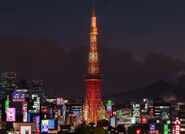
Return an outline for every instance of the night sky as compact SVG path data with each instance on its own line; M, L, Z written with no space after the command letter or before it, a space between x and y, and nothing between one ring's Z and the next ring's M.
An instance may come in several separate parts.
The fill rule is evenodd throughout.
M44 80L48 89L48 94L53 95L58 94L66 97L70 96L84 97L85 88L82 75L87 71L87 57L88 53L89 37L88 33L89 29L92 5L92 0L32 0L28 1L22 0L5 0L0 2L0 71L17 71L18 80L22 78L29 79L39 78ZM99 32L99 39L98 43L101 59L100 63L102 72L104 75L104 79L102 91L104 95L108 95L117 92L117 93L125 91L132 90L145 86L165 77L176 71L185 70L185 37L185 0L96 0L96 13Z

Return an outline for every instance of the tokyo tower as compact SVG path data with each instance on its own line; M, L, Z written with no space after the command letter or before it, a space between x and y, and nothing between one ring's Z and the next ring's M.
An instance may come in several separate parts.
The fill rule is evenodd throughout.
M86 91L83 108L83 116L86 122L86 124L88 124L92 122L96 124L99 120L103 120L103 119L107 120L108 118L105 108L103 104L101 96L100 83L102 79L102 76L99 71L98 51L97 48L97 40L98 30L96 24L96 22L95 9L93 8L91 20L91 26L89 34L90 36L90 44L88 62L88 71L86 75L85 74L86 87Z

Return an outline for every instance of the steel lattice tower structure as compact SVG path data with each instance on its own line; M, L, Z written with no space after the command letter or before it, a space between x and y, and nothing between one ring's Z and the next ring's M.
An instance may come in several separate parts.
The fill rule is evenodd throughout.
M86 122L86 124L93 122L93 123L97 124L98 120L107 119L109 119L106 117L108 117L106 113L105 108L103 104L101 96L100 83L102 79L102 76L99 71L98 51L97 46L97 40L98 30L96 25L96 21L95 10L93 7L93 10L91 20L91 26L89 34L90 36L90 46L89 50L88 67L88 71L86 75L85 74L86 87L86 91L84 103L83 108L83 116Z

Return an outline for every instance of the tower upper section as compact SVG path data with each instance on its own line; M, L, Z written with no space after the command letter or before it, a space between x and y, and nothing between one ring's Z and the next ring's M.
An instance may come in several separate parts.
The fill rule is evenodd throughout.
M95 9L93 9L92 14L91 20L91 24L90 33L88 34L93 34L97 35L98 34L98 30L96 24L96 18L95 13Z
M97 38L98 30L96 25L96 21L95 10L94 8L92 12L91 22L91 26L89 34L90 34L90 45L89 52L88 67L88 74L92 75L99 74L99 66L98 57L97 42Z

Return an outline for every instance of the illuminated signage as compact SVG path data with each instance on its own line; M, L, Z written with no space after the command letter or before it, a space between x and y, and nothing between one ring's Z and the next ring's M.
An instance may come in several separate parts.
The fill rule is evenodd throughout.
M27 122L27 102L23 102L23 110L22 108L23 112L23 122Z
M42 107L41 109L41 113L48 113L48 108L46 107Z
M107 105L108 106L112 106L112 100L108 100Z
M155 133L156 131L156 124L154 123L150 123L149 126L150 133Z
M181 124L180 120L176 119L178 120L175 120L175 134L181 134Z
M74 133L75 132L75 128L76 127L72 126L70 127L70 131Z
M155 109L151 108L150 113L150 114L153 118L154 114L154 110Z
M12 101L15 102L24 102L25 100L25 92L13 92L12 95Z
M9 104L10 100L5 100L5 113L7 113L7 108L9 108Z
M66 109L66 105L64 104L62 108L62 112L64 123L65 121Z
M49 119L48 122L48 128L49 130L52 129L50 130L55 129L55 120L53 119Z
M58 115L59 116L61 116L61 109L57 109Z
M33 110L29 109L29 113L40 113L40 97L36 94L32 94L32 100L34 100L33 104L34 102L33 106Z
M113 111L113 115L116 116L117 115L117 111Z
M131 120L131 124L136 124L136 117L132 117Z
M42 133L47 132L48 132L48 120L42 120L41 123L41 131Z
M40 129L36 129L36 134L40 134L40 132L41 134Z
M30 125L21 125L20 128L20 134L32 134L32 126Z
M75 116L79 116L79 115L81 111L79 110L76 110L72 111L73 115Z
M139 119L139 123L142 124L148 124L148 120L147 116L140 116Z
M121 118L122 116L122 112L121 108L118 112L118 117Z
M28 122L31 122L31 115L32 114L28 113Z
M168 134L168 124L164 124L164 134Z
M141 134L141 129L136 129L136 134Z
M49 108L49 117L52 118L53 118L53 108Z
M122 123L122 118L119 118L118 123L120 126Z
M116 124L115 117L111 117L110 121L110 125L114 128L116 127Z
M112 106L107 106L107 111L112 111Z
M16 111L15 108L7 108L7 112L6 121L11 122L15 121L16 119L15 120L16 115Z
M84 121L85 120L81 119L79 121L78 119L77 125L80 125L84 123Z
M36 122L36 134L40 134L40 116L35 116Z
M156 130L155 134L159 134L159 130Z
M107 111L107 113L109 117L112 116L112 112L111 111Z
M140 116L140 104L133 104L133 116L138 117Z
M58 106L59 105L63 105L64 103L64 102L63 98L57 98L56 102Z

